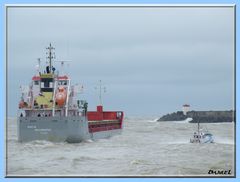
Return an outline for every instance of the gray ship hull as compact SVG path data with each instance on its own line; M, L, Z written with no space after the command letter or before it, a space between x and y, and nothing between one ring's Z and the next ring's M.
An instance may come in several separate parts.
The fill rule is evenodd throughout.
M87 117L83 116L70 116L68 117L19 117L17 121L18 129L18 138L19 142L26 142L36 140L45 140L55 142L64 142L75 143L90 139L94 140L104 138L110 137L116 134L121 134L121 129L112 130L89 133Z

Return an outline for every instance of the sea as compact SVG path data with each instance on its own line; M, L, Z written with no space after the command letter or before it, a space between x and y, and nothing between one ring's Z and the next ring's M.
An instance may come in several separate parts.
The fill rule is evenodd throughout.
M200 126L206 129L213 134L215 143L206 144L194 144L189 142L197 128L197 124L181 121L157 122L155 117L130 117L124 119L124 127L121 134L105 139L100 139L95 141L89 140L79 143L71 144L63 142L57 143L46 141L36 141L21 143L17 142L17 125L16 118L8 118L6 152L6 176L54 176L99 177L103 176L118 177L152 177L213 176L217 175L213 171L222 173L217 176L234 176L235 171L235 167L234 163L235 159L234 130L234 123L204 123ZM226 175L226 171L231 172Z

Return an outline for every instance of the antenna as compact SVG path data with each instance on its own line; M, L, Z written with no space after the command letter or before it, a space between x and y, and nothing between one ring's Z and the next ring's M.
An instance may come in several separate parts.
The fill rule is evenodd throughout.
M50 42L49 48L48 46L46 49L48 50L47 57L48 60L49 58L49 68L50 74L52 71L52 59L55 59L55 53L51 50L55 50L54 46L53 48Z
M106 93L106 87L102 85L102 81L100 79L99 82L99 86L94 88L97 90L99 89L99 104L102 105L102 92Z
M40 67L41 61L41 59L40 58L36 59L38 60L38 64Z
M37 74L40 72L41 68L41 60L42 59L38 58L37 57L38 63L35 68L36 68Z
M73 90L74 94L83 94L84 89L83 85L77 84L76 83L73 87Z
M53 61L61 64L62 75L63 74L64 75L65 74L64 71L64 64L66 63L73 62L70 60L60 60L58 61Z

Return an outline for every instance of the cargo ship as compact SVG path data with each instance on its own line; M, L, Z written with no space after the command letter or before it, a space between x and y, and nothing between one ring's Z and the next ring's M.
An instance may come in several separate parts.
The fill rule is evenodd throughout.
M97 107L96 111L88 111L88 102L85 100L78 99L79 85L71 85L71 80L68 74L59 74L52 63L58 62L55 60L55 48L50 44L47 48L47 62L43 69L41 69L40 63L36 66L37 72L32 78L32 80L29 86L21 86L21 99L19 103L19 107L17 121L18 142L26 142L36 140L44 140L56 142L64 142L75 143L90 139L94 140L113 136L121 133L123 126L123 119L124 115L123 111L104 111L101 102Z

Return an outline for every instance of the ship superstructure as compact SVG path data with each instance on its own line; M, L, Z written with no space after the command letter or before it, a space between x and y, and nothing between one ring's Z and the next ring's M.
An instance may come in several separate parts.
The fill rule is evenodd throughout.
M97 111L88 111L88 104L86 100L80 100L77 96L81 89L80 85L71 85L71 80L69 76L65 74L60 74L55 68L53 64L55 57L54 49L51 44L47 49L47 57L48 63L43 70L40 67L40 60L37 69L37 74L32 77L32 81L30 85L26 87L22 87L22 95L19 104L18 129L18 140L20 141L43 140L58 141L79 142L86 139L95 139L108 137L121 132L123 119L123 111L103 111L103 107L101 103L97 108Z

